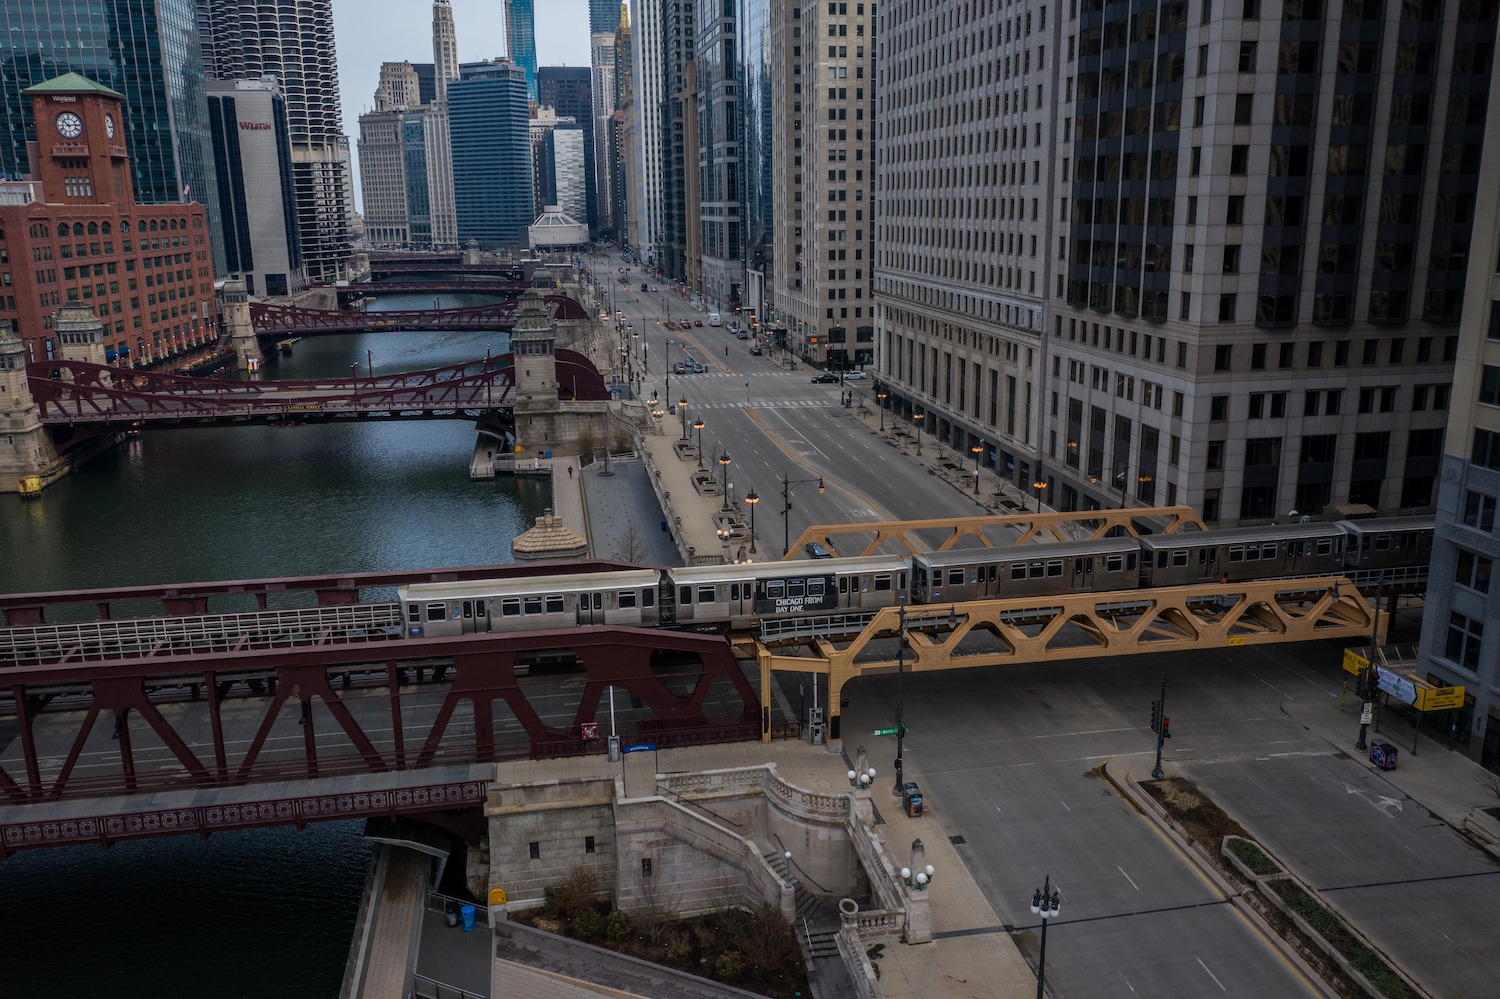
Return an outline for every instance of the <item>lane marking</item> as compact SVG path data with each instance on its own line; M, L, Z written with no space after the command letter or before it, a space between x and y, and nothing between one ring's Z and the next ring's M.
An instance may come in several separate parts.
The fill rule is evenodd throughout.
M1223 984L1206 965L1201 958L1197 958L1197 961L1203 969L1221 990L1227 992L1227 988Z
M1121 873L1137 892L1140 892L1139 886L1135 883L1131 877L1125 872L1121 866L1117 865L1117 868Z

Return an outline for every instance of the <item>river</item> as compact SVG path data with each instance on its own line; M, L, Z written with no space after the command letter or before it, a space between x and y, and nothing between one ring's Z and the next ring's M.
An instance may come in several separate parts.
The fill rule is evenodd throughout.
M466 472L475 436L470 422L413 421L282 428L228 428L147 432L50 487L36 500L0 495L0 588L6 592L510 562L510 539L533 523L549 502L547 486L533 480L470 481ZM0 963L5 998L109 995L113 999L222 996L228 999L332 998L338 991L369 854L359 822L216 835L213 839L173 838L119 844L111 848L26 851L0 863ZM376 375L470 360L508 349L504 334L381 333L304 339L289 357L270 358L261 375L271 379L365 374L371 356ZM430 308L428 296L394 296L372 305L372 309ZM443 295L444 308L483 301Z

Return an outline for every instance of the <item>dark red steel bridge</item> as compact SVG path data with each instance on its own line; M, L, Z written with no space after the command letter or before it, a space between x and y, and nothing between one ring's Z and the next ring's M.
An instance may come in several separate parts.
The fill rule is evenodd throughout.
M532 287L529 283L485 276L477 276L469 278L433 278L397 280L384 279L350 284L336 288L340 301L357 298L399 294L468 293L498 295L514 298Z
M515 308L513 303L499 303L463 308L424 310L380 311L308 309L264 303L250 303L251 323L259 337L278 339L317 335L385 331L397 332L410 331L509 331L512 327ZM553 319L572 321L587 319L589 314L572 298L562 295L548 295L545 300L552 308Z
M420 274L447 275L451 274L492 276L520 283L526 280L524 267L509 263L487 263L465 264L456 256L425 257L386 258L372 257L369 264L372 277L379 275L399 275Z
M583 627L565 631L331 643L308 637L274 647L189 650L104 660L64 655L44 662L0 664L0 855L32 847L111 842L120 839L374 815L418 814L477 807L483 803L485 766L501 760L604 753L612 725L623 742L667 747L756 738L768 722L744 667L723 637L648 629ZM15 607L114 602L95 592L7 598ZM427 571L423 578L476 571L513 575L557 570L544 565ZM334 577L259 582L260 593L279 583L323 592ZM249 592L243 583L218 584L221 596Z

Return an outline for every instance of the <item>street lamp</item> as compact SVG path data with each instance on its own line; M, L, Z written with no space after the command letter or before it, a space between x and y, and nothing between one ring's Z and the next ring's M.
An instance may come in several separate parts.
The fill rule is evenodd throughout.
M1037 999L1044 999L1046 933L1048 921L1058 915L1060 910L1060 893L1050 885L1050 874L1044 883L1044 887L1035 891L1030 907L1032 913L1042 917L1038 971Z
M906 607L902 603L898 608L898 687L895 708L895 732L897 739L897 748L894 762L895 780L892 790L892 795L899 798L903 795L903 755L905 726L902 715L904 665L907 640L906 621Z
M704 468L702 449L702 432L706 424L704 420L700 416L694 420L693 427L697 432L697 440L698 462L699 468Z
M791 486L816 481L820 495L825 492L825 486L822 478L799 480L789 480L783 477L781 481L782 485L784 534L783 557L789 553L789 519L787 515L792 508L789 498L789 491Z
M1032 483L1032 487L1037 493L1037 512L1040 513L1042 509L1042 492L1047 487L1048 481L1044 479L1038 479Z
M883 433L884 429L884 422L885 400L889 397L888 393L882 390L876 393L876 397L879 402L880 410L880 432Z
M752 485L745 497L745 501L750 509L750 544L749 551L752 556L756 553L755 532L755 508L761 498ZM700 440L700 452L701 450L701 438Z
M688 401L684 395L680 399L678 404L682 427L682 441L689 441L688 429L687 412Z
M727 484L727 473L731 460L730 456L727 450L723 450L718 459L718 463L721 467L724 498L723 509L727 511L730 509Z
M717 528L716 534L721 546L721 556L726 564L730 561L728 553L729 543L732 532L727 528Z
M972 446L970 449L974 456L974 483L975 495L978 496L980 492L979 484L980 482L980 470L979 466L980 458L985 449L984 443L982 441Z
M914 412L912 416L913 421L916 428L917 442L916 453L919 457L922 453L921 448L921 424L926 414L919 412Z

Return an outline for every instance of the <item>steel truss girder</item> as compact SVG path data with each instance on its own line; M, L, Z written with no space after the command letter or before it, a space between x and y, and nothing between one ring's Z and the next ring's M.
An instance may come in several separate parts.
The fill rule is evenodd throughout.
M790 547L783 559L795 558L809 541L826 544L836 556L859 556L877 554L888 540L897 542L909 553L951 550L962 538L975 538L984 547L1045 541L1080 541L1079 535L1066 531L1069 526L1086 530L1088 538L1102 538L1117 528L1132 537L1141 535L1136 521L1150 519L1157 534L1207 528L1192 506L1162 507L1017 514L951 518L814 525L805 530ZM937 547L920 541L915 532L933 530L949 532ZM841 537L851 537L851 545L858 545L860 535L872 535L860 550L841 550L836 541ZM1005 538L991 538L986 531L1007 528ZM1009 530L1019 531L1019 537L1011 541Z
M8 750L0 761L0 802L16 804L76 797L156 792L164 789L219 787L519 758L603 752L602 737L583 739L582 724L595 721L611 687L639 700L650 716L625 734L668 745L753 738L762 707L729 644L722 637L636 628L579 628L574 630L410 640L387 643L208 653L158 658L0 668L0 722L18 727L20 751ZM581 673L565 677L567 686L582 687L575 712L562 727L548 726L527 694L552 695L564 685L521 684L516 661L539 651L562 652L581 663ZM739 698L734 721L711 720L704 708L711 689L727 682ZM494 730L494 710L501 705L522 729L524 743L504 743ZM657 672L653 658L658 652L681 659L671 671ZM150 759L136 759L132 736L151 742ZM99 775L78 776L86 750ZM44 715L66 727L38 729ZM350 675L371 678L350 688L344 685Z
M1375 623L1373 607L1352 583L1342 577L1316 577L960 603L908 606L905 621L908 648L903 667L912 673L1311 640L1370 636ZM804 654L793 655L751 639L760 667L763 691L769 689L770 672L779 670L827 675L831 718L839 715L842 688L857 677L896 672L899 660L867 649L873 641L896 637L901 627L899 607L879 610L863 631L845 641L823 637L800 643ZM999 650L967 651L961 647L977 631Z

